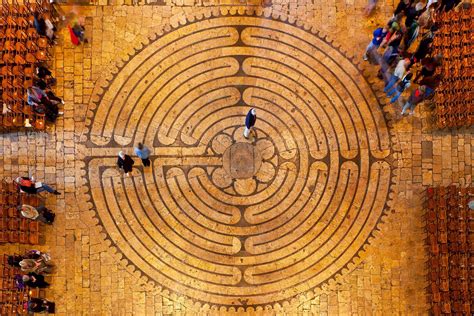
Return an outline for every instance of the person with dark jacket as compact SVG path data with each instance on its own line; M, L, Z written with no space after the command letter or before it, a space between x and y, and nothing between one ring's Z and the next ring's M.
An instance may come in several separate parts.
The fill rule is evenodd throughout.
M400 0L400 1L396 8L394 12L394 16L398 15L400 13L406 13L407 10L410 6L411 1L409 0Z
M408 28L412 25L413 21L416 21L423 12L424 11L424 7L423 3L419 2L417 3L412 3L405 12L406 16L405 22L405 26Z
M46 36L46 24L44 18L38 13L40 12L35 12L34 17L34 26L39 36Z
M31 194L36 194L45 191L56 195L60 195L61 193L44 183L40 182L35 182L34 178L24 177L19 177L15 179L15 180L21 191Z
M253 108L247 113L245 121L244 137L247 138L249 137L250 131L252 129L256 122L257 117L256 116L256 110Z
M123 170L126 175L129 176L129 174L132 170L134 163L133 159L128 155L127 155L121 151L120 150L117 162L118 167Z
M29 287L36 288L45 288L49 286L50 285L49 283L45 281L45 277L42 275L32 272L22 276L22 280L23 284Z
M55 303L44 299L31 297L27 303L26 302L28 312L39 313L45 313L43 312L51 313L55 314Z

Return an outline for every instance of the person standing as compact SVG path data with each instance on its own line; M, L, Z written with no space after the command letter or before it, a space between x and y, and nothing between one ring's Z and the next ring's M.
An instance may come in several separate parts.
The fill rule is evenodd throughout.
M150 150L144 144L140 143L138 143L137 147L134 148L134 151L137 156L141 159L144 166L146 167L150 166L150 160L149 158L150 154Z
M388 30L385 26L384 28L377 28L373 33L373 38L367 47L365 52L363 58L366 62L368 59L368 54L371 50L376 49L379 47L385 38L388 32Z
M250 131L254 126L256 122L257 117L256 116L256 111L253 107L247 114L245 121L245 124L244 137L247 138L249 137Z
M129 174L132 170L134 163L133 159L128 155L127 155L121 151L120 150L117 162L118 167L124 171L127 176L129 176Z

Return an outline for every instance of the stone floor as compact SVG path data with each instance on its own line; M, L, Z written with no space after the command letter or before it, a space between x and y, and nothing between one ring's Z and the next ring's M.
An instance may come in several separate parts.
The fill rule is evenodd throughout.
M427 314L429 307L426 295L426 251L424 246L423 191L426 186L471 183L474 141L471 130L439 131L432 129L428 107L419 105L414 116L401 117L397 106L387 105L373 66L360 60L373 28L390 17L393 2L381 3L373 17L365 18L362 1L274 1L274 7L263 9L250 2L219 2L174 1L152 6L118 6L123 3L99 2L92 6L63 6L63 10L85 16L89 44L73 48L64 29L52 61L58 81L58 93L66 100L65 115L45 133L1 134L0 176L7 178L28 173L55 186L65 194L45 200L58 214L54 227L45 227L41 249L49 251L58 267L46 296L57 303L58 315L181 315L233 313L295 315L348 315ZM132 154L134 145L141 140L152 148L152 166L144 169L137 158L132 177L126 177L114 166L119 149ZM258 109L256 130L248 140L242 136L244 116L251 106ZM20 251L23 246L0 246L2 252Z

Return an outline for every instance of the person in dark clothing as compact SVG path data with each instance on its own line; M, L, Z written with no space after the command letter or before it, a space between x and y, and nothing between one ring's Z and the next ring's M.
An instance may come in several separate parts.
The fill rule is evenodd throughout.
M247 113L245 121L244 137L247 138L249 137L250 131L253 127L255 125L257 117L256 116L256 110L253 108Z
M40 36L46 36L46 24L44 18L37 12L35 12L34 17L34 26L37 32Z
M432 25L429 31L425 33L421 39L419 44L414 55L413 54L414 61L415 63L426 57L431 51L431 47L433 40L435 32L438 30L438 26L435 24L433 25Z
M408 29L416 19L417 20L419 16L423 13L424 5L420 2L416 3L412 3L405 12L406 16L405 23L405 25Z
M420 85L425 86L425 98L429 98L433 95L436 88L437 88L441 81L441 76L442 75L438 74L433 76L428 77L424 77L419 83Z
M60 195L61 193L44 183L40 182L36 182L35 183L34 178L24 177L18 177L15 181L19 187L21 191L31 194L36 194L44 191L55 194L56 195Z
M448 12L451 10L460 3L460 0L443 0L441 5L440 10L442 12Z
M421 60L422 69L417 73L417 74L414 80L415 84L419 79L423 77L429 77L433 76L436 70L436 69L440 64L442 60L442 55L437 55L439 56L425 58Z
M421 40L416 51L415 52L413 56L413 62L415 63L421 60L431 53L432 49L432 39L428 39L430 40L424 40L426 41Z
M19 264L24 258L23 256L19 255L10 255L9 257L8 255L7 261L10 266L20 268L20 264Z
M55 84L56 83L56 79L52 76L52 72L46 67L40 64L36 69L36 75L38 79L38 81L40 80L46 83L46 86L50 86ZM41 88L37 83L36 85Z
M120 150L117 162L118 167L123 170L126 175L129 176L129 174L132 170L134 163L133 159L128 155L125 154L121 151Z
M408 50L417 37L419 33L419 25L417 21L415 19L410 26L405 34L404 39L404 50L407 51L409 51Z
M394 12L394 16L398 15L400 13L404 12L406 13L407 8L410 7L410 0L400 0L400 1L396 8Z
M29 287L36 288L45 288L49 286L50 285L49 283L45 281L45 277L42 275L37 274L33 272L27 274L22 276L22 278L23 284Z
M33 298L32 296L26 304L27 306L27 310L30 312L39 313L46 312L55 314L55 303L47 300L38 298Z

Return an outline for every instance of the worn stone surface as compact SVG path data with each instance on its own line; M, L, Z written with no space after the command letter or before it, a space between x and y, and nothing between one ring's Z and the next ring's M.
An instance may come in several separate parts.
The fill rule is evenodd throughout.
M274 1L273 7L253 12L253 7L204 7L219 4L214 2L189 3L185 1L159 6L93 6L77 8L85 18L90 44L73 48L64 29L53 59L58 93L65 98L64 116L44 134L7 134L1 136L0 176L7 178L29 173L57 187L64 195L46 198L46 204L58 213L55 226L43 228L45 243L38 248L50 251L58 267L46 296L56 301L59 315L90 314L136 315L213 313L250 311L276 310L279 315L426 314L429 307L425 295L426 280L422 198L424 186L471 182L473 130L437 131L430 125L429 109L419 105L414 116L400 118L397 106L386 105L372 66L359 60L375 25L388 19L393 3L382 3L377 15L369 20L362 16L363 2L328 2ZM242 124L249 105L260 107L256 145L264 159L255 177L235 181L221 168L223 152L233 143L242 141ZM133 144L143 139L153 150L151 169L142 168L137 158L133 176L127 179L113 166L119 149L132 153ZM2 245L2 252L20 251L20 245ZM289 216L306 212L322 219ZM272 225L280 226L280 231L273 231Z

